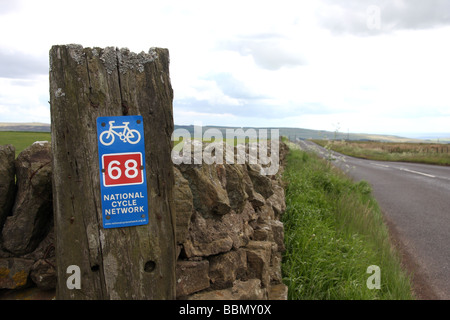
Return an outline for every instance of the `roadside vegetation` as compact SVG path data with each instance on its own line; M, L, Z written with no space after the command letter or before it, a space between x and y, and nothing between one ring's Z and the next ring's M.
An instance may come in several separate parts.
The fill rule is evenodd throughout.
M48 132L29 132L7 131L0 131L0 145L12 144L16 150L16 157L26 148L36 141L51 141L51 134Z
M450 165L450 144L426 143L398 143L367 141L350 141L328 140L312 140L321 146L346 155L365 159L387 161L396 161L420 163L440 165Z
M371 186L363 181L356 184L329 163L314 154L295 149L291 147L283 177L286 183L286 201L287 209L283 217L286 249L283 259L282 269L284 281L289 289L289 299L305 299L310 300L321 299L345 300L349 299L364 300L378 299L383 300L399 299L404 300L413 299L412 289L409 276L402 270L399 256L390 244L388 232L377 204L371 194ZM380 289L368 289L367 282L372 273L367 273L368 267L373 265L380 267Z

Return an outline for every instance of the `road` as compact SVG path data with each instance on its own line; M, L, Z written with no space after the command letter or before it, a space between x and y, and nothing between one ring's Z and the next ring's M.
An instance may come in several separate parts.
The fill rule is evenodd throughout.
M407 268L414 272L415 291L419 299L450 299L450 167L394 162L387 162L358 159L329 151L309 141L299 141L298 143L302 149L314 150L324 157L333 157L335 165L341 168L356 181L365 180L371 184L375 196L383 212L391 234L401 251Z

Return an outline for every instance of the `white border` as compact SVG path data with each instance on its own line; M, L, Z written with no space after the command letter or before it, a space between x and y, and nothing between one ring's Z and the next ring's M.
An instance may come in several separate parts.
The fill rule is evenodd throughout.
M143 162L143 159L142 152L129 152L125 153L115 153L103 154L102 157L102 168L100 168L100 171L102 175L103 181L103 186L108 188L110 187L123 186L136 185L143 184L145 180L144 179L144 175L145 165ZM111 185L106 185L105 182L105 177L106 171L104 163L104 158L105 156L118 155L127 155L129 154L139 154L140 156L140 161L141 163L144 167L141 171L142 182L136 183L117 184ZM105 172L102 172L103 169L105 169Z

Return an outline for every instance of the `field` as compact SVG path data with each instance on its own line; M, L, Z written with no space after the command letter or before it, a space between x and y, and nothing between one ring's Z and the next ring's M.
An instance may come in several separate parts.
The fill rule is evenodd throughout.
M390 244L388 231L383 221L382 215L375 200L372 196L370 185L364 181L354 183L340 171L314 154L291 149L283 176L286 183L286 200L287 210L283 216L286 250L283 259L283 279L288 288L289 299L324 300L370 300L413 299L410 278L401 268L400 258ZM367 273L370 266L378 266L381 273L380 289L372 288L371 272Z
M349 156L373 160L410 162L430 164L450 166L450 144L424 143L399 143L387 142L365 141L343 141L321 140L312 140L316 143L324 147Z
M36 141L51 141L51 132L39 132L17 131L0 131L0 145L11 144L15 146L16 150L16 158L19 153ZM240 143L245 143L252 142L258 140L252 140L240 138L231 140L223 139L228 143L235 146ZM173 150L179 151L182 149L183 143L183 139L175 139L174 144L175 146L179 145ZM211 140L202 140L205 142L214 142Z
M51 141L51 134L48 132L29 132L7 131L0 131L0 145L11 144L15 146L16 150L16 158L19 154L19 153L36 141Z

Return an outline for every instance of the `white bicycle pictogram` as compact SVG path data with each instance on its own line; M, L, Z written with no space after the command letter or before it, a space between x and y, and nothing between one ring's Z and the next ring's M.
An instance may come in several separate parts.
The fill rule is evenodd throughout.
M134 129L130 129L128 126L130 122L123 122L122 125L114 125L115 121L109 121L109 129L101 133L99 137L100 141L103 145L108 146L114 143L115 139L115 135L119 136L122 142L126 143L135 144L139 142L141 138L139 131ZM116 131L113 129L124 129L120 132Z

